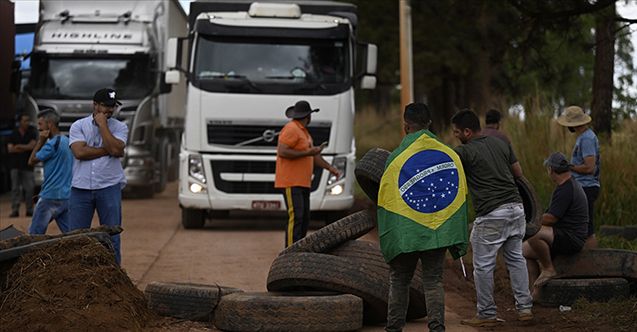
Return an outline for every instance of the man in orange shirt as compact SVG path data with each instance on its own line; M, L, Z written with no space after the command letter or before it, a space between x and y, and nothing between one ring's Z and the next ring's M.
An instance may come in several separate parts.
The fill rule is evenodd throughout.
M305 237L310 218L310 204L309 199L312 175L315 165L325 169L340 178L340 172L323 159L320 154L326 144L315 146L309 133L307 127L311 120L311 113L320 111L317 109L312 109L307 101L301 100L293 106L288 107L285 113L286 117L292 119L284 126L279 135L277 151L275 178L275 188L280 188L284 190L283 194L289 217L285 240L286 247Z

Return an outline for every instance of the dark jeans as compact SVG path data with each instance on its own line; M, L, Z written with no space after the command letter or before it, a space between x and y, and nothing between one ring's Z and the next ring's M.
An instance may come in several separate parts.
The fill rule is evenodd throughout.
M590 187L583 187L583 189L587 198L588 204L589 223L588 224L588 235L589 237L594 234L594 229L595 231L594 224L594 204L598 197L600 191L600 187L596 186Z
M32 213L33 211L34 178L34 174L32 170L14 169L10 169L11 184L12 212L19 212L20 203L23 197L21 192L24 191L24 197L27 213Z
M409 302L409 287L419 258L423 267L423 280L429 331L445 331L444 318L444 290L442 281L444 260L446 252L446 248L440 248L438 249L401 254L396 257L389 263L390 267L390 289L389 293L387 323L385 330L390 332L401 331L405 325L407 310Z
M121 226L122 215L121 210L121 188L120 183L112 186L101 189L94 190L80 189L73 187L71 189L71 195L69 205L70 230L90 228L95 209L97 211L101 225L116 226ZM115 258L117 263L121 265L120 238L120 234L111 236L112 243L115 250Z
M307 229L310 221L310 203L309 198L310 192L309 188L301 187L289 187L284 189L283 193L288 215L288 222L285 239L285 246L286 248L295 242L305 237L307 233Z
M69 230L69 199L61 200L55 200L40 198L36 204L31 224L29 228L29 234L45 234L50 221L55 219L62 233L67 233Z

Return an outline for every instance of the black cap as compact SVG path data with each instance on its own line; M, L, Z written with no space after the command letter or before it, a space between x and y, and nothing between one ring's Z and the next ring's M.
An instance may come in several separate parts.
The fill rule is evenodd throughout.
M287 108L285 114L287 118L302 119L306 117L310 114L314 112L319 112L319 109L312 109L307 101L303 100L294 103L296 104Z
M571 165L563 154L559 152L555 152L550 155L544 162L544 166L549 167L557 173L562 173L568 171L572 165Z
M122 105L117 99L115 90L109 88L105 88L99 90L95 92L93 100L96 102L101 103L107 106L111 106Z

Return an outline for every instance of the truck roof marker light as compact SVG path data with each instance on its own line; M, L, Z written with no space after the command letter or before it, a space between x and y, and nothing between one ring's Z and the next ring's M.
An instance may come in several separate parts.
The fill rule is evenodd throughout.
M300 7L296 4L290 3L265 3L255 2L250 5L248 13L249 16L254 17L265 17L288 18L301 18L301 11Z

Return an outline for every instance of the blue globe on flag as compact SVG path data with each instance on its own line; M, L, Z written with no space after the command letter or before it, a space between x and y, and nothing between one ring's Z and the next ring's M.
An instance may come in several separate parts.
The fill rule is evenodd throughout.
M407 205L418 212L425 213L433 213L444 209L452 203L458 193L459 180L457 167L453 161L446 153L436 150L429 149L418 152L411 156L403 165L400 171L399 178L399 191L402 198Z

